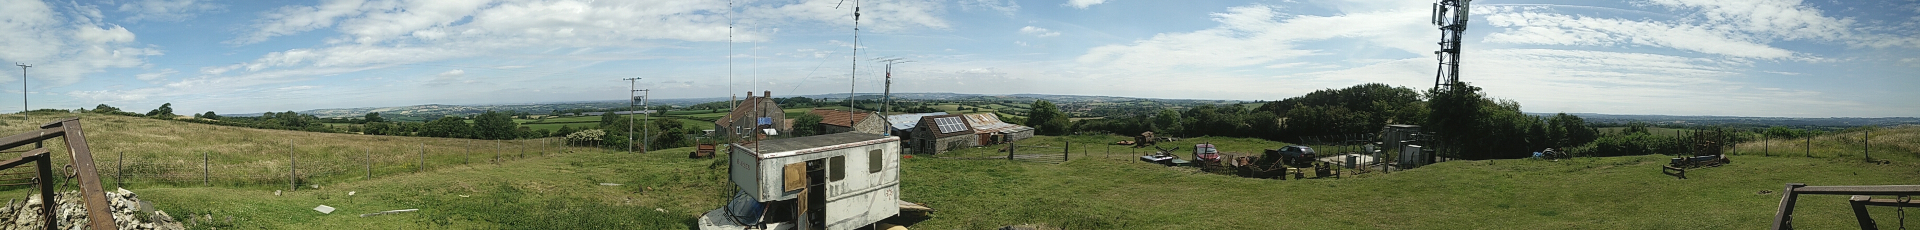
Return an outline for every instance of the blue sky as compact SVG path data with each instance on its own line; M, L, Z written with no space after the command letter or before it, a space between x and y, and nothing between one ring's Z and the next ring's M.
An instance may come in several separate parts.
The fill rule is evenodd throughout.
M657 98L743 97L745 92L773 91L775 96L881 91L882 68L873 58L895 57L913 61L895 66L894 92L1023 93L1207 99L1276 100L1316 90L1379 82L1425 90L1433 83L1439 32L1429 21L1431 1L1158 1L1124 0L1012 1L997 0L862 0L858 58L854 58L853 0L719 1L424 0L268 1L40 1L0 0L0 62L33 64L26 86L32 108L89 108L104 103L139 113L170 102L180 114L214 111L225 114L329 108L448 104L493 104L624 99L630 76ZM1813 117L1920 116L1920 23L1920 1L1667 0L1577 1L1476 0L1464 46L1462 80L1483 88L1490 96L1519 101L1528 112ZM22 89L18 67L0 73L0 102L17 101ZM0 110L20 110L19 104L0 103Z

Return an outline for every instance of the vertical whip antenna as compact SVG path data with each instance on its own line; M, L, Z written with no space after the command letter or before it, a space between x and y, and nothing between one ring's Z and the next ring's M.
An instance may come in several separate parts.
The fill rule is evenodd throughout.
M854 41L852 47L852 72L849 76L850 87L850 91L847 99L849 104L848 119L849 123L849 127L853 127L853 115L856 110L854 98L856 90L856 84L858 61L858 50L860 45L859 34L859 30L860 4L859 0L855 0L853 15L854 23ZM844 4L844 0L840 1Z
M728 90L730 111L737 108L738 104L734 95L733 66L732 67L733 61L733 36L734 22L732 17L733 9L733 2L729 0L726 19L728 24L728 40L727 44L729 52L727 56L728 66L727 72L728 80Z

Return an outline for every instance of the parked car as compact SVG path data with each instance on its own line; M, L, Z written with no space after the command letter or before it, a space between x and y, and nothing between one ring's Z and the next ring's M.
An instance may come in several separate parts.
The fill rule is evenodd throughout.
M1293 146L1286 146L1279 149L1266 149L1266 157L1277 157L1282 160L1285 164L1297 166L1309 164L1317 157L1316 153L1311 147L1295 145Z

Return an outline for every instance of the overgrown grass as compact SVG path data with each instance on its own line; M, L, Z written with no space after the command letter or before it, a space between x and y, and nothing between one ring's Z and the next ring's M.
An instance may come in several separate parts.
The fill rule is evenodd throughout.
M1684 181L1659 173L1666 156L1580 158L1555 161L1527 160L1450 161L1404 171L1365 174L1344 179L1274 180L1247 179L1142 163L1132 158L1149 150L1103 145L1123 138L1116 136L1041 136L1020 144L1060 146L1073 141L1073 160L1060 164L916 157L903 160L903 199L941 210L913 229L986 229L1021 223L1078 229L1296 229L1304 228L1377 229L1756 229L1769 225L1783 184L1838 185L1910 184L1920 180L1920 163L1896 158L1893 164L1868 164L1852 158L1735 155L1731 165L1693 170ZM192 228L363 229L686 229L703 212L720 206L726 190L725 166L712 159L685 159L686 147L639 154L582 149L566 153L493 164L447 165L412 174L406 166L387 166L373 179L323 175L299 191L273 195L285 185L234 185L156 184L131 188L174 216L214 217L214 223L196 219ZM246 152L249 144L331 140L350 146L386 146L401 152L419 143L449 148L464 140L427 138L378 140L376 136L243 129L133 118L88 118L86 122L94 149L234 149ZM1802 196L1796 226L1806 229L1855 228L1844 196ZM1255 139L1202 137L1161 145L1182 146L1183 156L1193 143L1213 143L1228 153L1253 153L1285 144ZM232 162L270 161L280 155L267 148L257 156L233 154ZM942 156L986 156L1002 154L995 148L966 148ZM1891 209L1875 208L1874 214L1887 229L1894 223ZM155 151L153 158L195 157L193 151ZM361 218L357 214L409 208L423 211ZM313 144L306 148L316 152L353 149ZM321 214L310 209L320 204L340 208L333 214ZM430 166L452 162L450 155L430 159ZM27 189L13 189L0 194L23 197Z
M374 177L425 170L483 164L499 156L506 160L566 152L584 151L588 149L559 146L557 138L504 141L321 133L280 130L254 129L132 117L89 114L66 114L60 117L81 117L98 173L109 182L117 182L115 176L126 175L124 182L132 188L165 184L204 184L203 179L211 179L211 183L230 186L289 187L290 166L296 166L300 184L322 184L348 180L366 180L370 164ZM7 122L0 130L8 135L37 129L40 121L30 126L23 122ZM55 163L66 164L72 160L63 151L54 151ZM66 148L61 140L45 141L50 149L60 150ZM19 120L18 115L0 115L0 120ZM34 118L50 121L56 116L40 115Z

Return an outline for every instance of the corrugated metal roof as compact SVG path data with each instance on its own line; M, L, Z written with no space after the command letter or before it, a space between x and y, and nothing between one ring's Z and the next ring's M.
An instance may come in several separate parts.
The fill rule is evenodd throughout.
M949 115L945 112L935 112L933 113L903 114L899 114L886 116L886 120L889 121L893 129L898 130L907 130L912 128L917 124L921 117L943 115Z
M963 114L969 122L968 122L976 132L984 133L995 132L1019 132L1033 129L1030 127L1003 122L994 113L977 113L975 114Z

